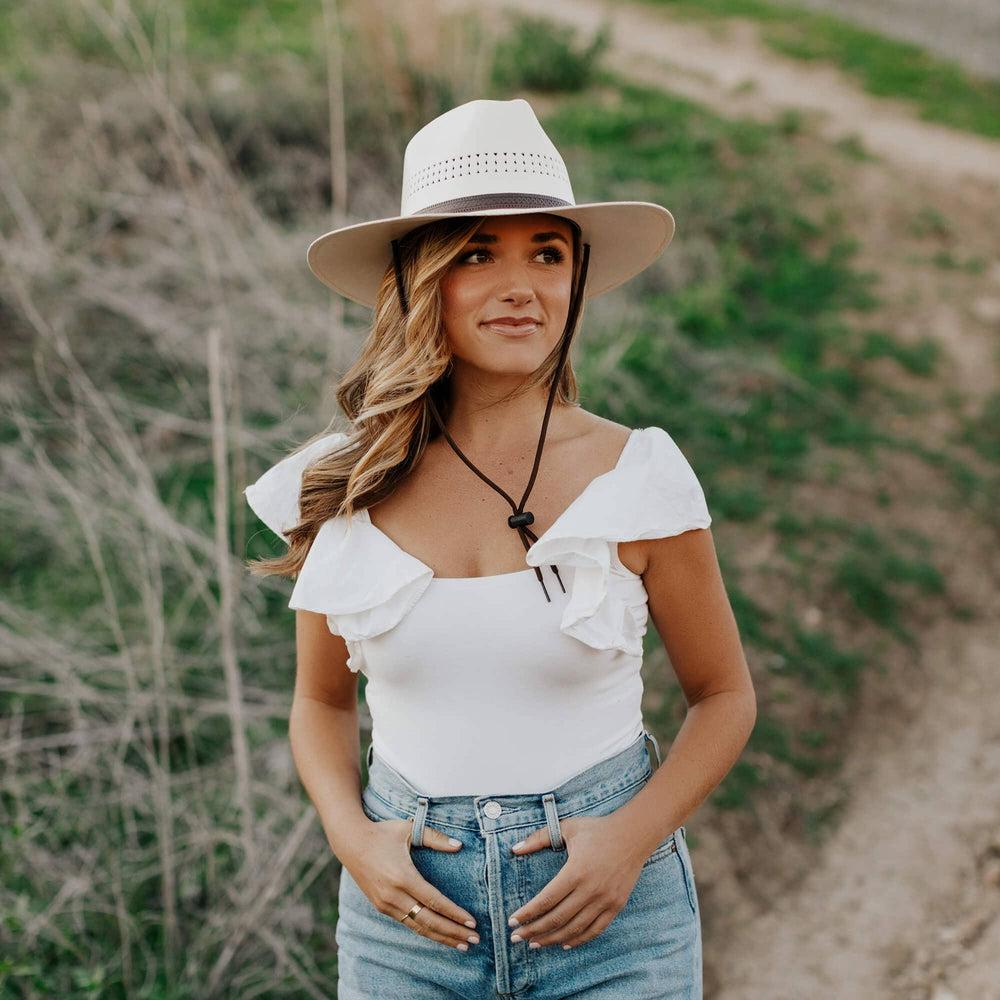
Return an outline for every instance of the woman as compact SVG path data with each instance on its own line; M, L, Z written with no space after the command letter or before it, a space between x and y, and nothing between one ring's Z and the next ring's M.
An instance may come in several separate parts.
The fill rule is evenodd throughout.
M296 765L342 867L337 928L340 1000L393 997L701 997L701 913L683 823L738 758L756 719L754 694L709 531L711 519L696 475L665 429L630 429L581 409L567 352L585 299L611 289L649 265L670 242L675 224L668 210L646 202L575 203L562 159L525 101L470 101L421 128L405 149L402 215L328 232L309 247L309 266L328 286L376 310L371 336L337 391L353 432L328 432L271 468L245 492L258 517L289 543L288 553L254 568L296 576L290 604L297 612L297 671L290 734ZM641 717L643 639L650 613L665 643L690 709L665 761ZM357 679L363 671L373 726L363 790L358 759ZM526 484L518 503L497 483Z

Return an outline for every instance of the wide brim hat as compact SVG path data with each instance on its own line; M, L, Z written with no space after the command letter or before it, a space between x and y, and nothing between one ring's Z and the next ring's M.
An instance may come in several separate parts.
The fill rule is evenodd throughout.
M409 141L404 156L400 215L340 227L316 238L307 249L307 266L325 285L351 300L373 308L382 278L393 261L391 242L432 221L465 216L497 216L544 213L565 217L580 226L581 240L591 246L584 298L590 299L617 287L649 266L669 245L675 230L674 216L664 206L644 201L607 201L576 204L565 163L524 98L507 101L475 100L451 109L421 128Z

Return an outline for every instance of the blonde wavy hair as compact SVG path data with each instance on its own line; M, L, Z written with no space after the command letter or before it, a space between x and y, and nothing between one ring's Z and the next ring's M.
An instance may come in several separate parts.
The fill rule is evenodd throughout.
M300 521L286 532L290 548L281 556L248 562L253 574L296 576L322 523L335 516L349 516L388 497L419 460L428 442L441 434L427 401L431 396L444 423L449 412L451 353L442 322L440 282L467 242L487 217L471 216L433 221L410 232L399 242L401 267L410 311L405 314L400 303L393 263L387 267L377 291L372 328L357 358L336 387L336 399L354 428L340 447L311 464L303 473L299 504ZM542 364L503 399L511 399L542 385L550 390L562 347L562 339ZM554 404L578 405L578 386L568 354L560 374ZM570 289L576 288L582 259L580 232L576 222L562 217L573 229L573 269ZM294 454L336 429L335 422L298 448ZM576 321L569 335L572 342L583 318L583 290Z

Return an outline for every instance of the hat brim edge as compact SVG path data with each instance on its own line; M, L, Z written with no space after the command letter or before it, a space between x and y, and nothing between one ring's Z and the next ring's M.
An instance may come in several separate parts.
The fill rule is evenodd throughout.
M320 235L309 244L305 255L309 269L323 284L351 301L373 308L384 268L391 260L389 242L427 223L448 218L534 214L562 215L579 223L592 247L591 262L585 298L592 299L625 283L655 261L671 243L676 229L674 215L664 206L644 201L589 202L549 208L507 208L388 217L344 226ZM635 252L600 258L600 245L595 246L596 233L587 233L589 219L592 229L605 230L605 243L611 244L612 222L623 226L629 220L639 223L639 235L646 234L652 238L622 244ZM344 271L354 269L358 280L344 280ZM634 230L628 234L633 240L637 234ZM373 249L359 254L362 247ZM593 268L597 260L601 269ZM332 276L339 271L338 280Z

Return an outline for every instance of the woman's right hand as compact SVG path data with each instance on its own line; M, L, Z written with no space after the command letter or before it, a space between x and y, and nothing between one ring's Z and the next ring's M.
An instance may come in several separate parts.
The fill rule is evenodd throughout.
M378 911L400 921L416 902L424 907L415 915L402 922L414 932L452 947L458 947L478 942L473 916L449 899L433 885L424 879L414 864L410 853L413 822L413 818L370 821L364 848L345 865L362 891ZM452 846L449 836L425 824L423 836L423 847L455 853L463 849L459 846ZM466 921L472 921L472 927L466 925Z

